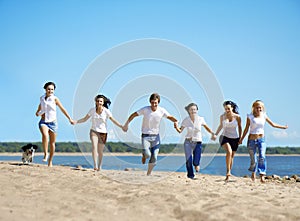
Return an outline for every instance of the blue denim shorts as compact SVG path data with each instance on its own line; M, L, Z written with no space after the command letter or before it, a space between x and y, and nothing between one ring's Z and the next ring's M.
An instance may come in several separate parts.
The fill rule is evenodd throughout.
M45 126L49 128L49 130L50 130L55 133L57 132L58 126L57 121L49 122L45 122L44 120L40 120L39 123L39 128L42 128L40 127Z

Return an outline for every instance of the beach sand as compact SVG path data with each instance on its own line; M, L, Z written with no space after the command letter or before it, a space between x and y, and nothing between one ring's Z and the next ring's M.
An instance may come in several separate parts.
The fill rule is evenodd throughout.
M263 184L258 181L252 182L250 178L232 177L230 182L224 182L224 176L217 176L198 174L196 180L186 179L186 173L153 171L152 176L146 176L144 171L121 171L105 170L98 172L88 169L78 169L61 166L48 167L44 165L33 164L29 165L22 165L16 162L0 162L1 195L0 208L0 220L41 220L45 221L62 220L105 220L114 221L127 220L134 221L161 220L165 221L172 220L270 220L300 220L300 183L292 182L269 181Z

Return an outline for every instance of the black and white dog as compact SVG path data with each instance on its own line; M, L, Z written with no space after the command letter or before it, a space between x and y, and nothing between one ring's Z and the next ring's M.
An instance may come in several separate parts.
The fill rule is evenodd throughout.
M35 151L39 148L38 147L37 145L34 145L30 143L26 145L21 148L24 151L22 156L22 160L23 164L25 164L32 163L33 161Z

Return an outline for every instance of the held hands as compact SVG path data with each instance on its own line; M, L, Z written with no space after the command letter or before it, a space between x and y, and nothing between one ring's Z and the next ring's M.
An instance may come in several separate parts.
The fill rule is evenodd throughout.
M180 133L182 132L181 128L178 127L178 122L176 122L178 121L174 122L174 127L177 132Z
M125 125L121 127L124 132L127 132L128 130L128 126Z
M127 122L121 127L124 132L127 132L128 130L128 122Z
M217 137L214 133L212 133L211 140L215 141Z
M241 145L243 141L240 137L240 139L238 143L240 145Z

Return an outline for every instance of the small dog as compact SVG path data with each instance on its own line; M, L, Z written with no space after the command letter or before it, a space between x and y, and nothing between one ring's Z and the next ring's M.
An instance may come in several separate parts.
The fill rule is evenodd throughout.
M24 151L22 156L22 160L23 164L25 164L32 163L33 161L35 151L39 148L38 147L37 145L34 145L30 143L26 145L21 148Z

